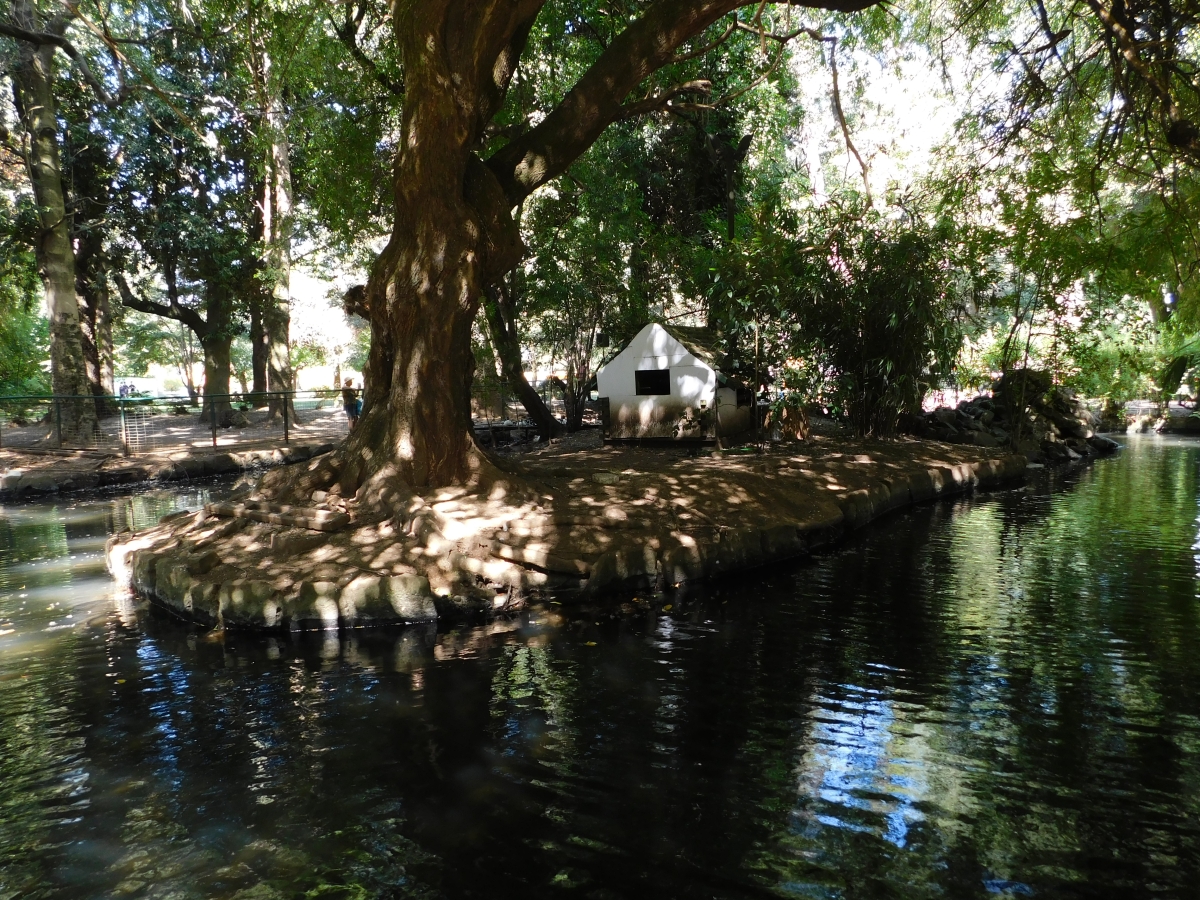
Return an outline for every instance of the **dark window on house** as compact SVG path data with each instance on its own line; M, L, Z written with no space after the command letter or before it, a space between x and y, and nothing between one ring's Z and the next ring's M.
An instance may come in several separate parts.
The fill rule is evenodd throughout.
M670 369L661 370L635 370L635 391L637 395L671 395Z
M753 405L753 394L750 388L746 387L738 387L736 391L736 405L739 407L748 407Z

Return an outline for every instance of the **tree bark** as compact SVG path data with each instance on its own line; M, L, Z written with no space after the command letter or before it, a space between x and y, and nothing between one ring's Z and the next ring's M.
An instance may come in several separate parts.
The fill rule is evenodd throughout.
M286 131L286 117L279 91L271 72L271 57L264 51L260 58L263 93L266 100L266 125L268 137L268 155L264 182L263 223L266 251L265 266L272 287L261 319L266 339L268 391L292 392L295 387L290 359L290 274L293 219L293 200L289 142ZM269 420L283 417L285 402L292 422L297 422L292 396L286 393L283 397L272 395L269 400Z
M104 416L113 413L113 403L110 399L114 394L111 304L103 258L101 252L102 239L98 230L90 229L76 237L76 288L79 304L82 346L90 391L96 398L97 415Z
M404 63L406 94L393 173L394 223L389 243L375 262L366 290L347 300L347 307L368 317L373 331L362 419L341 450L342 490L356 490L369 476L386 471L414 486L466 483L480 465L470 430L471 332L483 289L519 262L524 249L510 211L538 187L562 173L613 122L622 117L625 98L652 73L671 61L680 45L730 11L758 0L655 0L615 38L560 104L535 126L483 162L475 154L485 127L501 106L528 34L545 0L400 0L394 5L393 32ZM849 10L865 8L877 0L834 0L813 6Z
M60 159L60 138L53 92L55 46L48 44L37 45L19 42L16 62L11 70L16 104L27 137L27 164L42 227L35 248L50 324L51 381L54 394L76 397L90 396L76 292L75 264ZM94 401L61 402L61 439L70 442L90 442L98 425ZM11 7L12 21L19 26L40 33L44 26L31 0L14 0ZM46 26L60 33L66 21Z
M493 347L500 362L502 372L510 387L537 426L540 437L545 441L562 434L562 424L554 416L542 398L525 377L516 322L517 315L508 292L503 286L494 285L488 288L483 305Z
M231 347L232 339L229 335L213 334L201 341L204 352L204 386L202 412L201 420L211 423L215 414L217 426L226 426L230 424L233 412L229 397L231 370Z
M256 301L250 305L250 338L252 349L252 381L251 392L256 395L265 395L267 388L267 337L262 322L261 304ZM259 406L259 402L256 397L255 405Z
M224 284L217 280L206 285L206 315L203 329L196 332L204 351L204 418L210 422L215 411L217 424L221 426L230 425L233 411L229 396L231 375L231 346L234 333L232 297Z

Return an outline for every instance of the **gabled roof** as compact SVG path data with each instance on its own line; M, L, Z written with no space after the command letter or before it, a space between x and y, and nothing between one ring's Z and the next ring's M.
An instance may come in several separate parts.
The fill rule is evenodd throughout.
M724 356L720 349L720 338L714 329L702 327L687 327L657 323L665 331L698 359L714 369L719 369Z

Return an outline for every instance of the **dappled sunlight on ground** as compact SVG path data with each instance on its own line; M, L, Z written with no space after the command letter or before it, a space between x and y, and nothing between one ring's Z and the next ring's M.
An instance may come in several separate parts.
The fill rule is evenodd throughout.
M1021 474L1025 460L982 449L907 440L884 443L829 438L757 452L702 454L683 446L571 449L503 460L507 471L489 471L486 485L415 492L386 479L367 483L354 497L342 498L336 488L312 491L312 513L349 515L350 525L332 534L202 512L143 535L117 555L133 553L134 582L142 558L142 589L189 614L199 594L209 593L210 619L224 619L233 594L221 585L246 584L242 593L259 599L238 609L246 624L326 627L419 609L446 614L515 608L531 590L603 592L644 586L659 589L804 553L887 510ZM407 600L372 606L361 599L382 597L398 590ZM279 522L294 524L288 507L250 503L284 513ZM318 459L306 464L315 479L324 464ZM304 485L304 466L290 483ZM153 573L148 558L163 558ZM394 493L382 504L382 487Z

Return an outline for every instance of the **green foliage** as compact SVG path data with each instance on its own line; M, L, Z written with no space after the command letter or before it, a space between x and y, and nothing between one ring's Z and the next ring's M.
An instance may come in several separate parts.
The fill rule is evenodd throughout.
M894 436L902 413L917 411L925 394L949 373L961 343L961 334L947 298L936 234L874 221L865 225L839 223L830 236L827 264L820 269L821 282L802 315L812 352L827 359L836 379L839 396L858 435L887 437Z
M49 391L49 383L43 366L49 359L48 323L39 313L41 287L33 254L22 236L30 209L24 205L15 210L9 200L0 193L0 260L0 395L13 395L45 393Z
M353 333L352 343L345 361L348 366L359 373L365 371L369 357L371 334L371 329L366 323L352 319Z
M158 317L132 311L125 311L114 329L115 360L114 373L117 378L146 376L150 366L155 364L174 367L180 364L180 349L179 344L181 329L179 324Z
M901 414L917 410L925 394L949 375L963 336L946 271L946 236L940 231L852 210L815 210L802 224L808 241L783 234L778 217L762 217L750 238L737 242L717 257L710 297L710 314L725 335L736 366L744 376L750 374L756 345L759 372L774 369L783 388L847 413L858 434L882 437L894 436ZM800 221L783 222L799 229Z
M328 351L324 345L314 340L304 340L293 343L290 348L291 364L292 368L297 371L301 369L325 365L327 361Z

